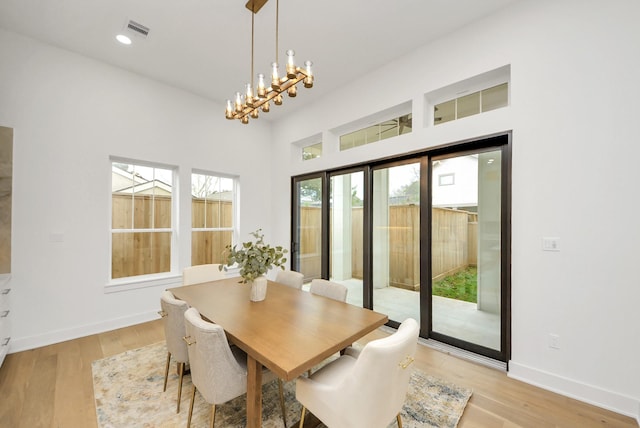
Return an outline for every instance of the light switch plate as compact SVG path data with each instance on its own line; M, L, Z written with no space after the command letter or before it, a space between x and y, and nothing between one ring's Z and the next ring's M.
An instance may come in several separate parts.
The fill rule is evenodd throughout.
M542 240L542 250L545 251L560 251L560 238L558 237L543 237Z

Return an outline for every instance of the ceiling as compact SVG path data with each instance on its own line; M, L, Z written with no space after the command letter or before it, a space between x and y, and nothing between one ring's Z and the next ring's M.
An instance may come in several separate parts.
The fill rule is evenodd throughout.
M250 76L251 54L251 12L245 8L246 0L0 0L0 27L4 28L157 80L221 103L243 89ZM309 91L300 86L297 100L285 100L285 106L271 109L275 112L300 105L303 99L309 102L375 68L509 5L517 0L279 0L279 62L284 63L286 49L294 49L298 66L308 59L314 61L315 87ZM276 0L270 0L255 16L255 37L254 72L269 75L269 64L275 60L275 22ZM128 19L150 28L148 38L132 36L133 43L126 47L115 40L116 34L125 32Z

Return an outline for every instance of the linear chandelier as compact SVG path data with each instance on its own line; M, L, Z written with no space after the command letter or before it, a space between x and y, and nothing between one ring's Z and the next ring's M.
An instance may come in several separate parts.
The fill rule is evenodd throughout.
M312 61L306 61L303 68L296 66L294 60L294 50L286 50L287 59L284 75L280 78L278 64L278 28L279 0L276 1L276 59L271 65L271 81L270 86L266 86L264 74L257 74L257 86L253 85L254 73L254 21L255 15L268 0L249 0L246 6L252 13L251 58L251 72L249 82L245 87L244 95L240 92L236 92L234 101L226 100L225 117L230 120L237 119L244 124L249 124L249 118L258 119L260 110L266 113L270 111L270 102L273 101L275 105L281 105L283 101L282 93L286 92L289 97L297 97L297 84L302 81L305 88L312 88L314 77L312 71Z

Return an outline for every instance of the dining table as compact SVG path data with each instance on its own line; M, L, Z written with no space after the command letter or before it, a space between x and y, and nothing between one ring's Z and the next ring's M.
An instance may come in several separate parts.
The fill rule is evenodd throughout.
M332 355L339 352L387 322L389 317L375 311L286 286L273 281L268 281L266 298L258 302L250 301L250 284L241 283L242 278L233 277L220 280L169 289L175 296L198 310L203 318L223 327L229 341L247 353L247 404L246 408L247 428L259 428L262 421L262 366L266 367L284 381L290 381L303 374Z

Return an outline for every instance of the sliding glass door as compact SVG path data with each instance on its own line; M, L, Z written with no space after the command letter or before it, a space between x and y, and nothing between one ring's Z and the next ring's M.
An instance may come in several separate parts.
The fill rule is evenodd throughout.
M398 163L378 166L373 169L372 234L372 291L373 309L388 315L390 319L399 322L408 317L420 320L420 171L420 158Z
M294 207L292 220L291 268L304 274L304 281L308 282L315 278L323 278L323 256L324 230L326 223L323 219L325 215L324 205L325 181L324 174L307 177L295 178L293 182L293 200L292 207Z
M329 203L329 241L330 253L329 268L330 272L329 276L332 281L340 282L348 287L347 301L352 304L363 307L363 299L364 259L363 255L364 217L364 170L357 170L330 174Z
M303 272L307 282L314 278L324 278L345 284L349 288L347 302L386 314L393 328L410 316L421 323L421 336L502 361L508 361L510 342L509 268L510 264L509 194L510 190L510 133L436 149L391 160L377 161L293 179L292 268Z
M430 336L446 342L457 344L465 343L470 348L487 355L497 357L502 351L502 324L506 322L502 304L504 291L503 276L503 194L504 190L502 149L497 148L431 158L431 231L430 244L431 296L431 329Z

